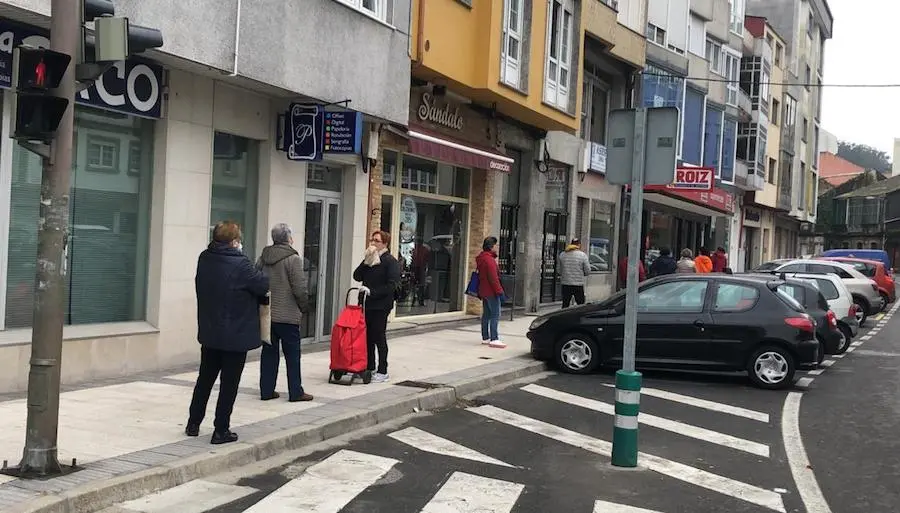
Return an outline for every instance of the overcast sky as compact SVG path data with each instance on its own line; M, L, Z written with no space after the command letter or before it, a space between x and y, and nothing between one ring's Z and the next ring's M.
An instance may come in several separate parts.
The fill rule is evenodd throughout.
M825 55L822 127L842 140L870 145L886 152L892 157L894 137L900 137L900 88L852 88L828 87L828 84L900 84L900 68L896 54L898 31L897 21L900 17L900 0L827 0L834 17L833 39L826 42Z

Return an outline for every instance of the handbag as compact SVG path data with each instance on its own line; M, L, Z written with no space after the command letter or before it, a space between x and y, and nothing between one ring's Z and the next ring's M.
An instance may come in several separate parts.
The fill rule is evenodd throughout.
M478 271L473 271L466 289L464 294L474 297L478 298L479 296L478 292L480 281L480 277Z

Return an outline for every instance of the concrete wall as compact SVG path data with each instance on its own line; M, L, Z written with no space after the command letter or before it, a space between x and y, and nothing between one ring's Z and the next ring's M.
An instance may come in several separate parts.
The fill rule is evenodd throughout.
M165 37L162 52L220 70L241 75L300 94L327 101L352 100L351 108L379 118L405 124L408 102L406 93L409 83L409 0L395 0L387 23L376 20L334 0L305 0L298 2L267 0L193 0L188 2L175 0L116 0L116 16L128 16L132 23L159 28ZM50 0L10 0L8 4L44 15L49 15Z

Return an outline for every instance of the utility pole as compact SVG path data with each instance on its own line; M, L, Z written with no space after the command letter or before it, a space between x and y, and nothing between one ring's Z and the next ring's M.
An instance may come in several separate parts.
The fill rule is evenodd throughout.
M612 184L630 186L629 221L623 357L622 369L616 372L615 381L616 392L612 456L612 465L622 467L636 467L638 458L638 418L642 375L634 370L637 346L639 270L641 263L643 192L645 185L666 185L674 182L678 133L678 109L671 107L615 110L610 112L608 125L610 145L607 151L607 181Z
M25 446L19 468L21 474L44 475L61 473L57 450L64 305L65 248L68 226L68 206L74 123L75 66L70 65L52 95L69 100L55 136L51 142L49 157L42 157L42 173L39 216L37 260L35 281L31 354L28 384L28 410ZM69 55L75 55L81 35L79 24L79 2L71 0L51 0L51 50Z

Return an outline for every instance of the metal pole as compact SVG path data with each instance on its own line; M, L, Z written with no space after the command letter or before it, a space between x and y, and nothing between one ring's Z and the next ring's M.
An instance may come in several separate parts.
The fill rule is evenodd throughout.
M637 467L638 420L641 374L635 371L635 360L637 325L637 311L639 275L645 156L645 131L647 115L647 108L638 108L635 115L632 168L627 262L626 297L623 358L622 370L617 371L615 380L616 392L612 460L613 466Z
M75 82L75 63L73 59L59 87L52 94L69 100L69 104L61 120L55 139L51 142L50 159L42 158L42 176L38 231L38 244L34 296L31 355L28 385L27 420L25 446L19 470L22 476L56 474L62 472L57 457L57 441L59 418L60 374L64 317L63 304L65 285L64 254L68 221L68 204L73 136ZM71 0L51 0L51 38L50 49L75 56L79 37L79 2Z

